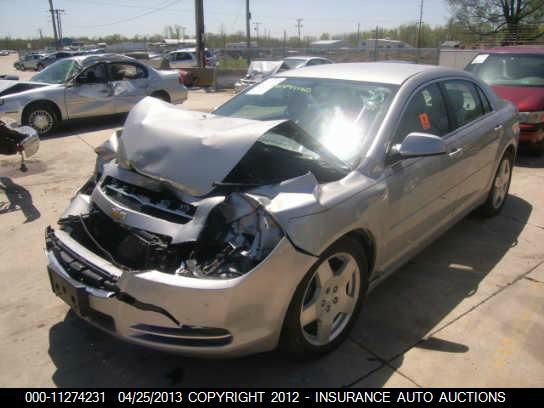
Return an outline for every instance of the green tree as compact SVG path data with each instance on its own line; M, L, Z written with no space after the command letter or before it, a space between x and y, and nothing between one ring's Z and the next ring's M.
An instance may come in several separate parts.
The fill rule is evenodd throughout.
M543 23L544 13L544 0L448 0L455 18L466 30L481 36L500 36L506 44L532 40L542 35L538 26Z

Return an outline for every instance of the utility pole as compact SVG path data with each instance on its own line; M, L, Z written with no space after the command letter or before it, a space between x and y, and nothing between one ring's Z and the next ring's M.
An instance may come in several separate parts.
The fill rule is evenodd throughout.
M378 26L376 26L375 35L374 53L374 61L377 61L378 57Z
M287 34L286 30L285 29L283 32L283 56L285 57L287 55L286 52Z
M303 18L298 18L296 19L297 23L295 26L297 28L298 32L298 41L300 47L301 39L301 29L303 26L302 24Z
M358 23L357 26L357 47L361 46L360 45L360 23Z
M53 7L53 3L52 0L49 0L50 10L52 20L54 37L55 41L55 44L58 48L58 41L57 28L55 14Z
M57 23L57 29L60 47L61 46L62 48L63 44L62 42L63 40L62 26L61 19L61 13L64 13L65 11L61 9L57 9L53 10L55 11Z
M197 49L198 63L200 68L205 68L205 62L204 55L205 57L204 31L204 19L203 4L203 0L195 0L195 13L196 37Z
M424 1L422 0L420 2L420 9L418 26L417 35L417 49L416 62L419 62L420 53L421 35L422 22L423 12L423 7Z
M256 31L256 40L258 43L259 39L259 26L263 23L259 22L253 22L255 33Z
M251 39L250 26L251 14L250 9L249 0L246 0L246 28L247 50L247 59L248 63L250 63L251 57L250 46L251 48Z
M38 31L40 38L40 40L43 40L43 33L41 28L39 28Z

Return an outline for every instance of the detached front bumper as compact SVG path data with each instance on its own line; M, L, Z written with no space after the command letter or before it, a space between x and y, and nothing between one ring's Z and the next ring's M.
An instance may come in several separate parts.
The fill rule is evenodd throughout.
M201 356L232 357L272 350L277 346L285 314L297 286L317 258L297 252L287 239L283 238L275 249L256 268L239 278L223 280L190 278L154 271L135 272L121 270L85 248L74 240L63 231L48 229L46 237L47 246L48 268L54 291L69 304L82 318L106 331L132 342L157 349Z
M21 111L17 109L10 109L9 107L3 108L5 107L0 105L0 120L4 121L5 123L9 123L16 126L20 126L22 121L21 118Z

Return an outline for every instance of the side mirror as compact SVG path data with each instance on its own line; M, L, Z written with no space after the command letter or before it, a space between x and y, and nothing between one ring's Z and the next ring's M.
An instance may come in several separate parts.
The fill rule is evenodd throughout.
M413 132L408 134L402 143L393 146L391 152L402 159L421 157L434 156L446 154L447 150L446 145L443 139L435 135L423 133Z

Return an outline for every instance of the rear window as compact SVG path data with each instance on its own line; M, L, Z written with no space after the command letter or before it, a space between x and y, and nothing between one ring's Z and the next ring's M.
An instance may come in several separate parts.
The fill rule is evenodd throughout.
M470 64L466 67L466 70L473 73L490 85L505 86L536 86L540 87L544 86L544 55L506 54L480 54L474 58Z

